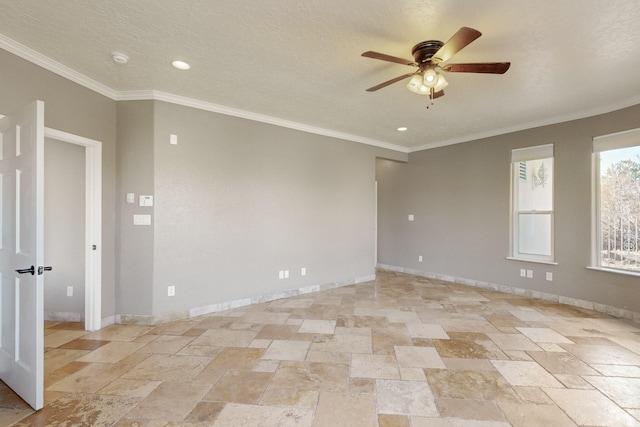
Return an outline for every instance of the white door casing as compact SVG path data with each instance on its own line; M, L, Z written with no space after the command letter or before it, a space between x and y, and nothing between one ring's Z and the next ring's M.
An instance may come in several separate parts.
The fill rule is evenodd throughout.
M44 188L44 102L36 101L14 115L0 119L0 320L0 378L36 410L43 407L44 336L43 276L40 272L43 266ZM32 273L18 274L19 269L25 270L32 269Z

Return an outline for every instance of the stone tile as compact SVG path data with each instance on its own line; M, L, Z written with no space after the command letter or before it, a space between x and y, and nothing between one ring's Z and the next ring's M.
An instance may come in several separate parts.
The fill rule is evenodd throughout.
M56 330L55 332L45 335L44 340L44 348L57 348L88 334L84 331L66 330Z
M126 368L110 364L91 363L74 373L49 386L47 390L55 391L59 391L77 393L94 393L106 385L126 372Z
M37 426L46 427L69 426L109 426L113 424L131 409L139 403L139 399L120 396L112 396L92 394L63 394L40 410L17 422L13 427L26 427Z
M446 367L439 354L435 348L425 347L395 346L395 353L397 361L397 365L401 367L432 368L446 369Z
M384 328L389 326L386 316L377 316L355 315L338 315L336 322L336 327L359 328Z
M411 417L411 423L412 427L435 427L433 426L442 427L511 427L508 422L486 421L440 418L436 419L423 417Z
M436 406L434 397L428 384L424 382L415 381L376 380L376 397L379 414L393 414L415 416L437 417L439 414Z
M409 381L413 380L414 381L426 381L426 377L423 369L419 368L407 368L399 367L401 380Z
M164 355L154 354L149 357L124 375L123 378L146 380L167 381L188 381L192 380L210 363L212 359L207 357L168 355Z
M625 412L597 390L579 390L548 388L544 390L559 407L578 425L615 427L630 426L638 426L638 421Z
M159 337L155 340L147 344L138 351L141 353L173 354L177 353L194 340L194 337L169 335L164 335Z
M119 342L113 341L77 359L77 361L84 362L111 363L115 363L121 360L142 348L146 344L129 342Z
M322 391L320 395L315 414L313 425L319 427L344 425L347 419L350 427L355 427L360 426L364 427L375 426L377 422L376 409L376 402L374 396L363 394L351 394L335 392L330 392Z
M503 351L515 350L524 351L538 351L542 349L525 336L520 334L487 334L492 341Z
M493 342L488 339L485 341L477 340L479 341L451 339L449 340L433 340L434 345L441 357L446 358L482 359L509 359Z
M293 360L304 361L307 355L311 343L302 341L291 341L273 340L262 357L264 359L287 360Z
M87 350L83 350L65 349L57 348L44 352L45 374L46 375L62 367L71 362L75 361L79 358L91 352Z
M566 427L578 427L559 407L552 405L542 405L530 403L499 402L498 404L513 427L528 427L543 426Z
M272 375L271 373L232 370L225 373L219 381L210 390L202 400L237 403L255 404L263 393Z
M598 375L597 371L596 371L576 357L567 352L564 353L534 352L527 353L539 364L549 372L553 374L589 375Z
M222 410L226 404L219 402L212 402L200 401L195 407L187 416L184 420L187 422L210 425L215 421L219 414Z
M353 354L351 362L351 377L359 377L379 379L400 379L400 376L397 362L395 357L383 355Z
M554 375L566 388L575 389L593 389L593 387L579 375L556 374Z
M83 339L93 340L120 341L131 342L154 329L154 327L148 326L126 325L111 325L98 331L89 333L83 336Z
M270 386L282 388L296 388L306 390L333 391L347 391L349 382L349 366L344 364L335 364L311 362L282 361L273 376L271 380Z
M137 407L133 409L126 414L126 418L138 418L147 419L180 421L190 414L202 397L209 389L211 385L206 383L182 382L165 382L160 385L144 399L140 403Z
M212 360L208 367L212 369L219 369L224 370L228 369L247 370L252 370L264 354L264 349L239 347L226 347L219 352Z
M191 345L200 346L234 347L245 347L249 346L258 333L255 331L230 330L226 329L208 329L191 343Z
M332 334L335 332L336 322L335 320L321 320L305 319L297 332L302 333L325 334Z
M389 310L385 311L388 322L393 323L419 324L421 324L421 321L418 316L414 311Z
M640 378L640 366L611 365L601 364L591 364L591 366L602 374L606 376L617 377Z
M494 366L507 381L510 385L515 386L553 387L563 388L562 384L535 362L519 361L490 361Z
M259 426L299 427L306 426L310 426L313 418L313 411L307 408L291 407L278 407L236 404L228 404L222 409L215 422L215 427Z
M87 350L91 351L97 349L111 341L92 340L82 339L75 339L57 347L60 349L83 350Z
M409 418L403 415L399 415L379 414L378 417L378 427L410 427L409 422Z
M314 390L305 390L290 388L267 387L262 396L259 402L261 405L280 406L292 406L310 408L315 408L318 402L319 392Z
M437 398L436 403L441 417L450 418L454 418L470 420L483 420L506 421L500 409L496 406L495 402L483 400L456 399Z
M483 400L498 401L502 400L511 401L520 401L519 397L502 376L498 372L492 371L459 371L447 370L425 369L428 382L434 395L439 398L462 399Z
M157 387L162 383L159 381L133 380L118 378L98 391L98 394L103 394L125 396L130 397L143 398L147 396Z
M569 344L563 344L562 347L588 364L630 365L640 365L640 355L633 352L623 347L617 346L587 345Z
M259 312L248 312L239 318L241 322L245 323L268 324L276 324L280 325L285 324L290 315L289 313L281 313Z
M407 325L407 327L410 337L415 338L443 339L449 339L449 336L442 326L435 324L411 324Z
M295 335L298 331L300 325L291 325L287 324L283 325L274 325L268 324L263 327L260 332L256 335L256 339L283 340L289 339Z
M443 362L447 369L454 370L484 371L495 371L495 367L491 364L489 360L483 359L476 359L454 358L442 358Z
M349 389L348 389L350 393L371 394L375 394L375 379L367 378L363 378L353 377L349 379Z
M564 343L569 344L573 344L573 342L564 336L549 328L539 328L519 327L515 328L532 341L538 343L557 343L559 344Z
M532 308L522 308L524 309L510 310L509 311L511 314L520 320L527 322L553 322L553 320L547 316L539 312Z
M596 376L584 376L583 378L600 391L616 403L623 408L636 409L640 409L640 378L624 378L616 377L616 378Z
M322 351L308 351L307 356L305 360L309 362L332 363L350 364L351 358L351 353L342 353Z
M370 336L348 335L331 335L329 336L321 336L318 341L312 343L309 350L316 351L321 351L349 353L372 353L372 344Z

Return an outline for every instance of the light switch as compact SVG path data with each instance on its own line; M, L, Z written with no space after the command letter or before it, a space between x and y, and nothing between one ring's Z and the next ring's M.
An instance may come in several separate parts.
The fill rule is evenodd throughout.
M133 221L134 225L151 225L151 215L134 215Z
M178 139L176 134L170 134L170 144L173 145L177 145L178 143Z
M149 195L140 195L139 202L139 206L141 206L148 207L153 206L153 196Z
M135 194L133 193L127 193L126 196L126 202L131 204L135 203Z
M408 221L414 221L414 216L413 214L409 214L408 217Z

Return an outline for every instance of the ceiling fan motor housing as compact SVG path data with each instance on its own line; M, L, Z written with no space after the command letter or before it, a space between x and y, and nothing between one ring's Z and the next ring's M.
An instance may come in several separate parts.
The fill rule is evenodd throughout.
M445 44L441 41L435 40L427 40L429 41L424 41L417 44L412 48L412 54L417 64L422 64L431 62L433 55Z

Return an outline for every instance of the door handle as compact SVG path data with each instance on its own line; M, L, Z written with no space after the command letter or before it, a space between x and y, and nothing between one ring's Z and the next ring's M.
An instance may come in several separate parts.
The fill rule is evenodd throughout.
M41 266L39 266L38 269L38 275L42 275L45 271L52 271L52 267L50 266L45 266L47 267Z
M24 274L29 273L32 275L36 274L35 273L35 267L32 265L30 268L26 269L22 269L14 270L20 274Z

